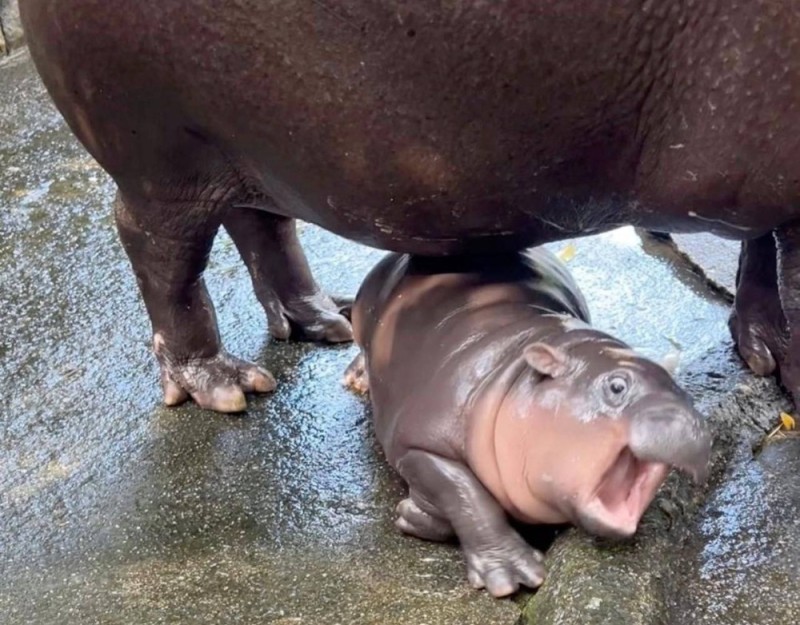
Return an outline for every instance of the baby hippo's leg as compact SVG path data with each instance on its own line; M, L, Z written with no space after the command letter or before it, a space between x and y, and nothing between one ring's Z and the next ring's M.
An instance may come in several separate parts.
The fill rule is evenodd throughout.
M363 352L360 352L354 359L345 371L343 382L344 386L357 393L362 394L367 394L369 390L369 382L365 359Z
M534 588L540 586L545 573L542 555L525 542L509 524L504 510L465 465L422 450L411 450L398 461L398 470L409 485L413 496L431 508L423 511L431 517L446 520L452 527L461 544L467 563L469 582L476 588L486 588L495 598L513 594L522 585Z
M409 497L401 501L397 508L398 517L395 524L403 532L422 539L440 542L450 539L454 534L453 529L450 523L427 512L422 508L432 508L412 490Z

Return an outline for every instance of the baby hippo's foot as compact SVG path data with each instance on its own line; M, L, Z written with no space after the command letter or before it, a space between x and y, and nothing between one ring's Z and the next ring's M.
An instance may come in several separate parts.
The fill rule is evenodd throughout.
M426 540L441 542L450 539L454 534L452 526L446 521L433 516L424 511L409 497L399 503L396 510L398 517L395 523L396 527L405 533Z
M545 571L542 554L526 543L514 530L500 537L494 544L472 545L462 545L467 564L467 573L470 584L477 589L485 588L495 597L504 597L515 593L521 585L533 588L540 586L545 576Z
M261 297L268 320L269 333L275 338L282 340L292 338L333 343L348 342L353 340L352 327L348 318L351 302L344 300L336 300L321 292L312 295L282 299L278 297Z
M167 353L163 346L163 341L157 334L154 342L156 355L160 365L162 386L165 405L174 406L182 403L190 397L202 408L227 413L241 412L246 409L245 392L265 393L273 391L276 385L274 377L267 370L223 352L212 357L191 359L183 362L178 362Z
M343 382L344 386L357 393L362 394L367 394L369 390L369 385L368 374L366 370L365 358L362 352L357 355L345 371Z

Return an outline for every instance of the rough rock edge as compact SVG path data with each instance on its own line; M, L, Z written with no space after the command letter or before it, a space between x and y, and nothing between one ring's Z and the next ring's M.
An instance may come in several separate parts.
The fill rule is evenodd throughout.
M703 267L694 260L692 256L686 253L673 238L670 234L664 233L656 233L637 228L636 230L640 237L649 241L654 244L667 246L688 267L705 281L711 291L719 295L725 300L732 303L735 295L732 291L709 275Z
M789 402L772 379L757 378L744 372L735 390L722 400L708 419L715 439L711 476L704 489L694 489L684 476L672 475L644 519L638 536L627 545L607 546L577 530L571 530L560 537L549 551L547 560L549 575L543 586L526 604L517 625L668 625L674 621L668 607L681 591L683 558L681 550L706 497L720 482L730 461L745 446L755 449L773 424L779 411L787 408Z

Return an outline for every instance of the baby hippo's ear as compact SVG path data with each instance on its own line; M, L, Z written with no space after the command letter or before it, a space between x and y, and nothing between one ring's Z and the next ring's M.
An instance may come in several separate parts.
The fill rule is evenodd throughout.
M523 356L527 362L537 373L551 377L558 377L566 374L568 370L568 356L563 350L552 347L544 343L538 342L526 346L523 350Z

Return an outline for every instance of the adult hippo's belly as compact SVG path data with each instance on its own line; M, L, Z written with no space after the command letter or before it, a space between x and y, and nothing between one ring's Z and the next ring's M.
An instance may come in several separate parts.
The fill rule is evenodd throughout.
M327 341L350 340L352 330L336 303L316 286L297 240L292 219L299 218L374 247L425 255L461 254L530 245L630 224L666 231L710 231L745 241L732 329L744 359L760 374L777 369L797 398L800 379L800 291L792 279L800 260L793 223L798 207L800 117L800 16L790 0L769 4L715 0L711 2L566 1L425 3L227 0L159 1L27 0L20 6L34 61L57 106L81 141L118 184L117 223L149 313L167 404L193 397L202 406L231 412L245 407L243 391L267 391L275 384L268 372L225 353L202 276L214 236L221 224L230 233L250 271L273 335L285 339L292 333Z

